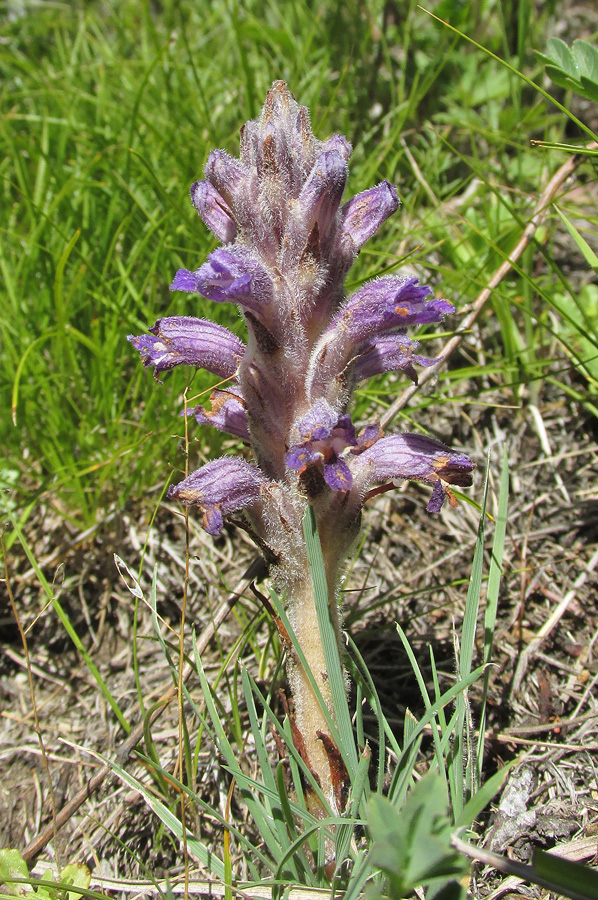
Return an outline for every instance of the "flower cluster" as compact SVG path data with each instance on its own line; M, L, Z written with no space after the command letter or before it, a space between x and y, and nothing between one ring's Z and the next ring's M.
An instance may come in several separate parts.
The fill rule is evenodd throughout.
M222 244L196 271L178 270L170 289L200 294L212 301L237 304L247 324L247 344L220 325L188 316L158 319L148 335L129 338L156 373L181 365L202 367L229 382L212 393L211 407L187 410L201 424L208 424L250 443L255 461L229 456L209 462L169 490L169 496L200 508L205 530L217 536L227 515L244 510L261 545L268 548L275 578L287 600L290 619L325 696L325 665L314 631L318 632L302 528L306 503L313 504L326 566L331 607L340 637L336 595L343 561L359 529L361 509L369 487L399 479L415 479L433 487L427 510L438 513L452 485L471 485L473 464L468 457L430 438L412 434L385 435L377 424L357 432L347 408L355 385L377 374L399 370L416 381L415 364L425 366L435 361L417 354L417 343L406 336L408 326L437 322L455 309L409 275L392 275L374 279L346 298L344 279L361 247L400 205L394 186L385 181L342 203L352 146L340 134L319 142L312 133L307 109L298 105L283 82L273 83L259 120L247 122L241 132L240 159L219 150L210 153L202 179L191 187L192 204ZM298 727L304 739L307 761L325 789L331 780L321 739L323 720L302 697L313 692L299 666L291 661L289 671Z

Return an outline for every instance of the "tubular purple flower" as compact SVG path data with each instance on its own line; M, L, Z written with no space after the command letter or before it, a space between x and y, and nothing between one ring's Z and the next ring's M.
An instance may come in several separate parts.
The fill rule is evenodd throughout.
M297 202L298 210L302 223L308 234L317 222L320 237L326 233L338 210L347 179L348 172L345 160L337 151L329 151L318 156L313 169L300 194Z
M305 416L296 423L290 433L299 437L297 443L292 446L285 456L287 467L301 474L312 466L322 466L325 481L333 491L350 490L352 483L351 472L347 464L340 456L347 448L358 446L355 430L349 415L339 416L327 402L318 400Z
M242 162L222 150L214 150L209 155L204 170L204 177L224 200L228 207L234 212L239 191L250 176L250 172Z
M330 151L334 151L340 154L347 163L353 150L351 143L342 135L335 133L328 139L322 143L320 149L322 153Z
M439 512L447 494L450 500L450 493L444 485L455 485L466 487L472 484L473 463L465 454L452 450L443 444L427 436L411 434L400 434L383 437L358 457L353 465L361 468L366 462L371 465L370 480L377 482L391 481L397 478L422 481L433 485L434 489L428 508L428 512Z
M206 410L203 406L199 405L187 410L187 416L194 416L199 425L208 424L223 432L230 434L248 442L250 438L247 415L240 387L232 385L225 390L215 389L210 396L211 410Z
M207 532L215 537L222 529L224 516L255 505L259 503L262 486L267 485L267 480L260 470L242 459L231 457L223 457L211 461L179 483L170 487L167 493L168 499L178 499L186 505L198 506L202 513L202 525Z
M418 376L413 364L424 366L434 365L438 360L417 355L413 352L418 346L418 342L413 341L404 334L394 332L384 335L379 335L366 341L357 348L356 355L351 363L351 373L356 383L382 373L401 370L417 384Z
M360 193L343 205L341 212L343 234L351 240L355 254L378 229L386 219L398 210L400 203L396 190L388 181L384 181L378 185Z
M387 276L368 283L349 298L339 312L329 331L338 330L344 331L353 345L375 334L416 324L426 324L439 321L448 313L454 312L454 307L445 300L435 299L426 302L425 298L432 293L429 287L419 284L417 278L410 276Z
M356 445L355 431L349 415L340 416L326 400L320 400L315 402L308 412L295 423L291 429L291 438L297 436L299 441L309 441L309 442L340 439L343 443L342 449L347 446L352 446Z
M147 367L153 366L156 374L179 365L188 365L204 369L223 378L228 378L235 374L246 349L245 344L226 328L210 321L191 317L166 317L159 319L149 330L151 334L138 336L130 335L126 337L141 354L143 364Z
M400 333L406 326L440 321L446 314L454 311L454 307L446 301L438 299L426 300L431 291L427 286L420 285L414 276L387 276L368 283L348 299L340 308L330 324L316 344L311 356L308 381L312 398L327 391L332 401L335 381L345 370L351 360L358 357L365 342L388 332ZM369 362L376 363L373 356Z
M262 129L261 140L258 145L257 166L258 175L265 177L270 176L280 180L289 191L291 187L291 172L294 167L288 144L288 136L277 122L268 121Z
M210 230L225 244L233 241L237 233L237 229L232 211L225 201L214 187L206 180L193 183L190 194L194 206Z
M169 289L200 293L206 298L216 302L231 302L258 313L273 300L273 283L267 271L250 251L240 247L222 247L210 254L207 261L195 272L183 269L177 272Z

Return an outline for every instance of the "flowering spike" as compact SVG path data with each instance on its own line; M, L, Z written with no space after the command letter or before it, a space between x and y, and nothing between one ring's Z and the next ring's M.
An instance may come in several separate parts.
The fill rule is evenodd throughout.
M410 275L392 275L372 280L346 299L344 279L361 247L400 205L395 188L386 180L343 202L352 147L341 134L320 142L313 133L307 109L299 105L283 81L276 81L269 92L259 118L242 126L239 160L219 149L209 153L202 180L192 185L192 201L209 228L224 244L195 270L178 270L171 289L199 293L212 301L238 304L248 331L247 346L224 329L208 333L177 319L180 334L168 344L169 329L163 325L153 337L131 338L146 363L158 370L187 362L236 379L227 389L213 391L210 409L198 406L187 412L201 425L208 423L250 443L257 465L233 456L211 462L169 490L169 496L200 507L206 531L218 534L227 515L244 509L259 546L268 548L275 585L287 599L289 619L311 672L309 678L293 654L287 669L295 704L294 727L305 760L317 776L332 810L341 813L342 786L338 782L338 751L329 735L327 716L335 716L302 525L308 502L314 510L321 542L332 619L342 653L340 613L337 600L343 562L358 533L364 499L371 484L401 478L421 480L433 488L427 510L438 513L446 498L456 503L449 485L470 485L473 466L468 457L418 434L384 436L379 424L369 424L357 434L347 410L356 383L383 372L399 371L416 380L415 366L435 361L416 354L417 344L406 335L408 326L438 322L455 308L447 301L430 297L431 291ZM314 680L328 710L325 716L313 690Z

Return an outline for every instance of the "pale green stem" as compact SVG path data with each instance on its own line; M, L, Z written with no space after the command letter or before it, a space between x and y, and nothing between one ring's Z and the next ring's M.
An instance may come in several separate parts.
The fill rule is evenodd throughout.
M330 736L330 729L320 702L300 661L291 656L287 665L287 674L294 705L295 722L302 736L310 767L318 776L323 792L334 810L336 807L333 784L328 756L318 731ZM287 606L290 623L331 718L336 724L336 719L328 677L309 568L303 580L294 582L292 591L287 596ZM336 602L335 585L329 585L329 594L332 598L331 613L337 636L340 637L340 611Z

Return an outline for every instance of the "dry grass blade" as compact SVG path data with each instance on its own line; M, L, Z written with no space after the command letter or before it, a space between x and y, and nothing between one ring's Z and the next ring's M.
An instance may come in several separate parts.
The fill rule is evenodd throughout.
M163 897L167 891L176 896L184 895L185 891L185 883L174 883L170 880L162 882L131 880L103 877L93 873L90 885L93 890L117 892L138 897ZM226 890L231 890L236 896L253 900L272 900L275 891L268 886L254 886L245 889L233 886L229 888L213 881L195 879L191 877L187 887L189 896L197 898L216 898L225 897ZM330 890L322 888L293 888L285 896L290 900L320 900L330 896ZM37 865L35 871L35 877L43 877L45 873L52 870L51 864L43 862Z
M492 893L488 900L492 900L512 888L527 880L554 891L554 885L551 880L540 877L534 870L534 864L529 866L479 847L475 847L453 835L451 842L454 847L472 859L495 868L509 877L499 888ZM595 856L595 840L593 849L589 846L590 842L585 839L556 847L549 851L549 856L555 856L573 862L591 859ZM579 893L574 889L568 889L567 896L573 900L588 900L589 893ZM594 874L595 870L589 869Z
M110 765L105 765L94 775L65 807L57 812L55 821L24 849L21 856L27 861L32 860L79 809L82 805L101 785L112 770ZM265 570L265 562L257 556L244 572L235 589L221 604L215 614L211 623L204 629L197 642L200 653L208 646L219 626L223 622L251 582L264 576ZM142 738L147 723L142 721L135 728L117 751L119 762L124 763ZM170 679L158 701L161 705L154 710L150 718L151 725L177 696L177 686L172 686ZM192 666L187 666L183 675L185 681L192 670Z
M518 692L530 658L558 623L575 597L577 591L586 581L588 577L598 564L598 551L596 551L585 568L575 581L572 588L563 598L550 616L522 652L513 677L512 692Z

